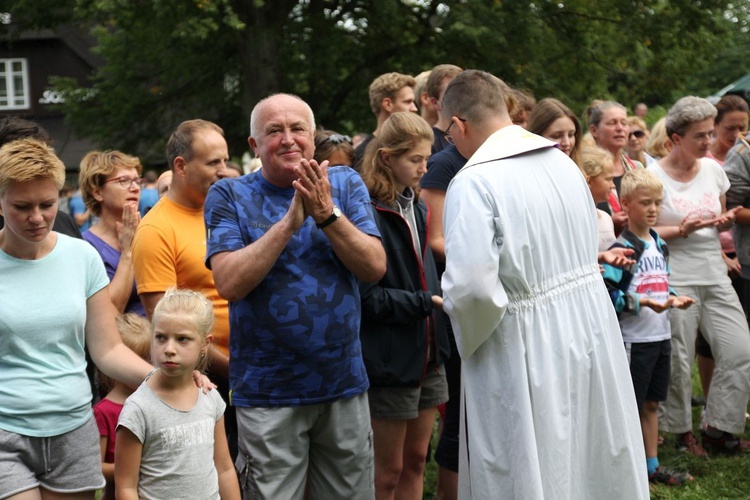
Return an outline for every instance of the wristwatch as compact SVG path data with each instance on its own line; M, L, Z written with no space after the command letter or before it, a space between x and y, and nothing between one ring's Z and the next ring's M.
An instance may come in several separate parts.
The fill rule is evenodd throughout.
M316 223L317 229L323 229L331 224L340 218L342 214L338 206L334 205L333 208L332 213L327 219L320 223Z

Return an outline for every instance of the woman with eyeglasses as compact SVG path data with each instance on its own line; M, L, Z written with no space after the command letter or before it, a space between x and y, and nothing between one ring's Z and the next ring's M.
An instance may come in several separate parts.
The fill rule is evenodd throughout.
M104 263L110 281L109 292L112 302L120 313L132 312L145 317L145 311L136 290L131 248L135 231L140 221L138 206L141 190L145 182L140 176L142 168L138 158L116 151L91 151L82 159L80 166L79 183L87 208L98 217L97 221L83 236L99 253Z
M631 116L627 118L628 124L628 141L625 147L625 151L628 157L644 166L650 163L645 150L645 146L648 140L648 128L645 122L640 118L636 116ZM655 161L651 158L651 162Z
M315 140L315 152L313 157L319 164L326 160L329 160L329 166L342 165L353 167L355 155L351 137L346 135L339 134L330 130L316 131Z
M736 95L726 94L716 104L717 113L714 123L714 136L706 156L717 161L720 165L724 166L729 152L739 139L747 134L748 124L748 104L744 99ZM747 307L746 286L745 280L741 279L741 265L735 247L733 232L731 229L719 233L724 259L733 285L742 303ZM715 360L712 350L703 335L699 332L696 348L697 354L697 362L701 379L704 395L708 394L713 373L715 369Z
M716 108L705 99L689 96L681 99L670 109L666 119L666 132L674 145L668 155L649 167L663 183L663 199L656 225L657 233L669 243L671 272L670 283L679 295L686 295L695 299L697 304L689 310L672 310L670 319L672 336L671 371L670 386L660 422L661 429L678 435L678 447L697 456L706 456L706 451L729 452L744 452L750 449L747 442L738 437L745 430L746 409L750 393L750 334L742 307L728 277L719 239L719 231L731 227L740 208L726 209L726 194L730 186L726 173L717 162L706 157L713 133ZM694 437L691 404L691 369L695 355L696 334L699 329L709 344L716 358L716 365L707 399L705 422L701 443Z

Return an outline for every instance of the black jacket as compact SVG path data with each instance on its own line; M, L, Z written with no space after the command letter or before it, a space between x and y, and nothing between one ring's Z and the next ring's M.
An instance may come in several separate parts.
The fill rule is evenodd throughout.
M436 345L433 363L440 365L449 357L450 349L442 314L433 308L431 295L442 295L434 259L428 243L428 212L424 201L414 202L415 216L422 253L423 266L419 263L408 223L398 212L378 201L373 199L373 214L381 235L387 259L387 272L378 283L361 283L362 319L360 334L365 365L371 385L383 387L394 386L418 386L423 379L427 365L428 339Z

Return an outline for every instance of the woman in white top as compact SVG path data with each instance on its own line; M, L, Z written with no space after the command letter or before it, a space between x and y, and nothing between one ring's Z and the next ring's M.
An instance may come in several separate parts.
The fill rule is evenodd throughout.
M730 185L721 165L706 157L713 131L716 108L703 98L686 97L681 99L670 109L666 121L667 134L674 144L668 156L648 168L659 176L664 186L663 204L656 228L662 238L668 241L670 250L671 284L680 295L687 295L696 299L696 305L688 310L671 311L672 357L670 389L660 422L661 430L679 434L680 448L700 456L707 454L704 448L726 451L745 451L749 445L737 437L745 429L745 410L750 394L750 332L737 296L731 285L722 256L718 232L732 225L738 208L727 211L725 195ZM716 368L710 389L706 412L707 429L702 432L702 448L692 433L691 396L691 366L694 358L696 332L700 330L709 342L716 358Z

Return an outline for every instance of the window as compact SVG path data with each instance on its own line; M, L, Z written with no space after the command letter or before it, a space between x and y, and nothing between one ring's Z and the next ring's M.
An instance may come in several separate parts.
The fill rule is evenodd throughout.
M27 63L26 59L0 59L0 110L5 110L28 109L30 100L29 97L28 80Z

